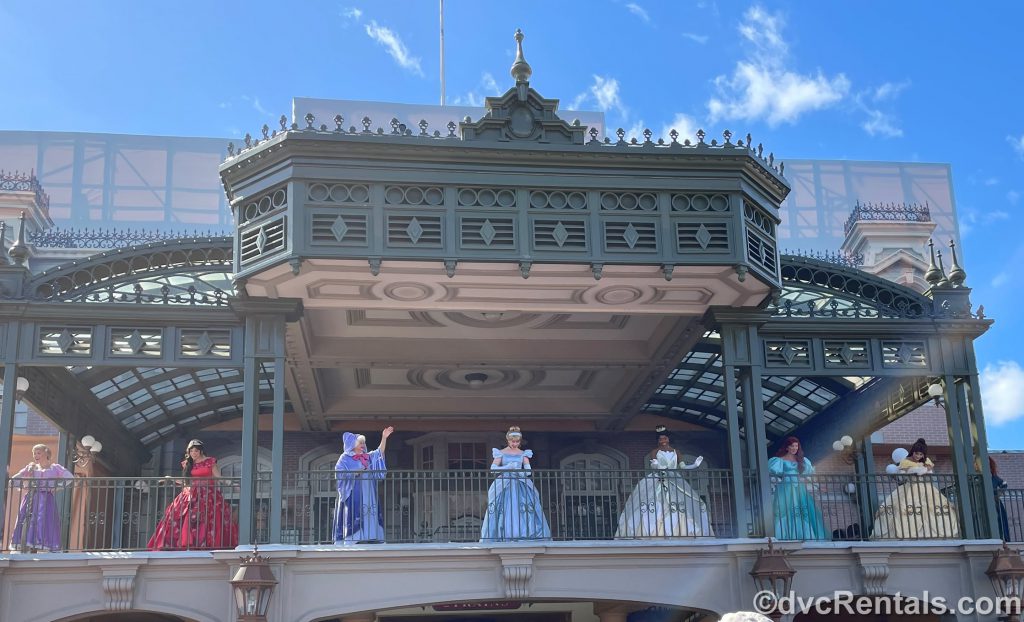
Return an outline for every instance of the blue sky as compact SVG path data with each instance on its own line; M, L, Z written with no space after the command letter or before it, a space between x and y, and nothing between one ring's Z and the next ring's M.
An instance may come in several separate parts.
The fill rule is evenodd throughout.
M1024 4L1009 2L986 6L918 1L891 2L559 0L494 3L448 0L445 4L447 103L475 105L509 87L515 28L523 28L534 88L570 107L605 111L608 126L666 134L668 129L751 132L782 158L950 162L972 297L998 324L977 344L993 447L1024 448L1024 329L1017 322L1024 297L1017 279L1024 276L1024 236L1019 235L1024 207L1024 60L1012 27L1024 20ZM200 136L240 136L289 111L292 96L434 104L439 102L438 1L325 2L15 2L0 0L0 65L6 69L0 92L0 128Z

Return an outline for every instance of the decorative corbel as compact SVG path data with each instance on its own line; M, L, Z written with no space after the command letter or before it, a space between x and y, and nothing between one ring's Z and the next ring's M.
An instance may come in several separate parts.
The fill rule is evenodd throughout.
M529 277L532 266L532 261L525 261L519 261L519 266L522 277L525 279Z
M889 553L857 553L858 563L860 567L863 581L863 594L869 596L881 596L887 594L886 584L889 573Z
M501 556L502 568L502 575L505 585L506 598L516 600L524 600L529 594L529 583L532 576L532 570L533 554L515 554L515 555Z
M133 609L133 600L137 567L116 567L103 570L102 589L106 598L105 608L109 611L128 611Z
M595 280L599 280L602 278L602 274L604 266L604 263L595 262L591 264L591 269Z
M457 259L445 259L444 264L446 273L449 278L453 278L455 275L456 268L458 261Z
M367 259L370 267L370 272L372 276L378 276L380 272L381 268L382 259L378 257L372 257Z
M676 265L667 263L662 265L662 272L664 277L666 281L671 281L673 277L673 273Z

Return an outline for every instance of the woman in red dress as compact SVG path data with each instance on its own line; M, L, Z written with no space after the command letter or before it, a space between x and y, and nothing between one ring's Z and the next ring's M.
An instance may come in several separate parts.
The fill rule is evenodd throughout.
M238 529L232 514L232 508L226 502L218 487L220 482L216 479L222 477L215 458L206 456L203 450L203 442L193 439L187 446L186 457L182 462L184 487L167 508L148 544L149 550L226 549L237 547Z

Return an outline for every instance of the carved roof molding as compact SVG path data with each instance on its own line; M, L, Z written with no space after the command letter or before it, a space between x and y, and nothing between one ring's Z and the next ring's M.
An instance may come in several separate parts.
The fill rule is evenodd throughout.
M485 106L487 110L486 114L475 122L470 122L468 118L459 125L463 140L506 141L524 141L555 144L584 145L586 128L576 119L571 125L556 115L559 100L544 98L526 82L516 84L500 97L487 97Z
M500 97L488 97L485 102L486 114L474 123L468 116L459 126L463 140L524 141L558 144L584 145L586 128L576 119L571 125L557 116L558 100L544 98L530 86L528 80L533 70L525 60L522 47L523 33L517 29L515 36L517 43L517 57L509 73L516 79L516 84Z

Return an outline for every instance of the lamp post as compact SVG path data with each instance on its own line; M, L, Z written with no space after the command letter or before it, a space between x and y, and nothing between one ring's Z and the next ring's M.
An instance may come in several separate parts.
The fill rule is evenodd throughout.
M989 577L998 600L1006 604L1007 622L1020 622L1021 597L1024 593L1024 560L1017 551L1013 550L1004 542L1003 547L995 552L992 560L985 574Z
M259 555L258 546L254 546L252 554L241 559L240 567L230 582L233 590L238 617L238 622L267 622L267 613L272 595L277 582L271 570L267 559Z
M759 593L767 592L773 595L775 603L770 612L765 612L774 622L779 622L784 614L779 605L780 599L789 595L792 585L792 581L796 572L788 562L784 551L774 549L772 539L768 538L768 549L761 549L750 573Z
M933 399L936 406L943 406L945 405L943 384L939 381L935 381L927 386L927 393L929 398Z
M79 447L75 448L74 464L83 468L90 464L98 453L103 450L103 444L91 435L87 435L78 440Z

